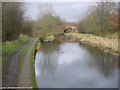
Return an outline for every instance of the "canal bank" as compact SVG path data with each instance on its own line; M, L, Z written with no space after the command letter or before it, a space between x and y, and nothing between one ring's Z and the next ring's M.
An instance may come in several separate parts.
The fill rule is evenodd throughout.
M56 37L59 36L72 36L76 37L76 40L80 42L85 44L89 44L93 46L96 46L103 50L105 51L103 52L110 52L117 55L120 51L119 52L118 45L118 39L105 38L97 36L91 34L87 34L75 33L62 33L62 35L59 35L59 34L55 36L51 36L53 35L46 37L47 38L43 41L47 42L55 40ZM37 51L40 47L40 41L37 46Z
M77 37L75 38L82 43L89 44L93 46L97 46L98 47L106 52L110 52L114 54L118 54L119 53L118 46L118 39L112 39L99 37L91 34L87 34L73 33L66 33L65 36L69 35Z
M30 59L32 71L31 73L32 77L32 84L33 88L37 88L36 89L38 88L35 75L35 63L34 65L35 61L36 49L36 48L39 43L39 38L37 38L36 42L32 50L31 55L31 59Z
M33 65L30 65L32 64L30 63L35 64L33 63L32 62L31 60L33 59L33 52L35 52L35 48L33 47L36 47L36 44L38 40L38 38L35 38L34 40L27 51L24 58L23 64L21 70L19 74L18 81L18 86L20 86L25 87L23 86L27 87L25 86L29 87L33 87L33 83L36 81L33 82L33 78L34 76L33 77L34 69Z

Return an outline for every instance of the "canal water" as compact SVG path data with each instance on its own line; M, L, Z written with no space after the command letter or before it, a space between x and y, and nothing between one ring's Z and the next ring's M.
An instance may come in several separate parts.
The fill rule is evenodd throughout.
M37 51L35 59L35 71L38 88L118 88L118 60L117 56L115 56L109 53L105 53L101 50L99 48L77 42L73 36L72 40L71 37L59 37L55 40L51 42L47 42L41 43L41 48Z

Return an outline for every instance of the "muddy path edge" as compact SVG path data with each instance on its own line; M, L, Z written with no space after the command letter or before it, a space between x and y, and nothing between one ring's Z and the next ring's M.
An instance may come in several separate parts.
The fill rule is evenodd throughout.
M19 59L20 55L25 48L29 45L31 44L34 39L33 37L29 42L28 42L17 52L10 56L9 57L7 61L4 65L2 69L2 86L4 87L8 87L12 86L12 87L16 86L17 77L19 66Z

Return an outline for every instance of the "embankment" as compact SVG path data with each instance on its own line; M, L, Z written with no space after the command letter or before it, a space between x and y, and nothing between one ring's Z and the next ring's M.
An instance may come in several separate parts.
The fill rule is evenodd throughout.
M64 35L69 35L76 36L77 40L83 43L90 44L94 46L98 46L100 49L104 49L105 53L106 51L111 52L115 54L118 54L119 53L118 46L118 39L114 39L104 38L89 34L85 34L75 33L67 33Z

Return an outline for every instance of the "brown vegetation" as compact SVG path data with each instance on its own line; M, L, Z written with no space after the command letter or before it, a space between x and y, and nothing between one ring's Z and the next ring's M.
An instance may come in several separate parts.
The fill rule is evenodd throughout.
M118 14L117 14L118 12L117 7L118 9L117 3L113 2L109 2L106 1L102 2L97 2L96 5L93 6L88 9L88 13L89 12L84 19L79 22L78 29L80 33L87 33L96 35L100 36L105 37L109 35L115 34L118 30Z
M73 33L69 33L65 35L71 35L76 36L79 41L80 39L80 42L90 44L94 46L96 46L101 47L99 48L106 50L104 51L109 51L115 53L119 53L118 46L118 39L112 39L99 37L91 34L87 34Z

